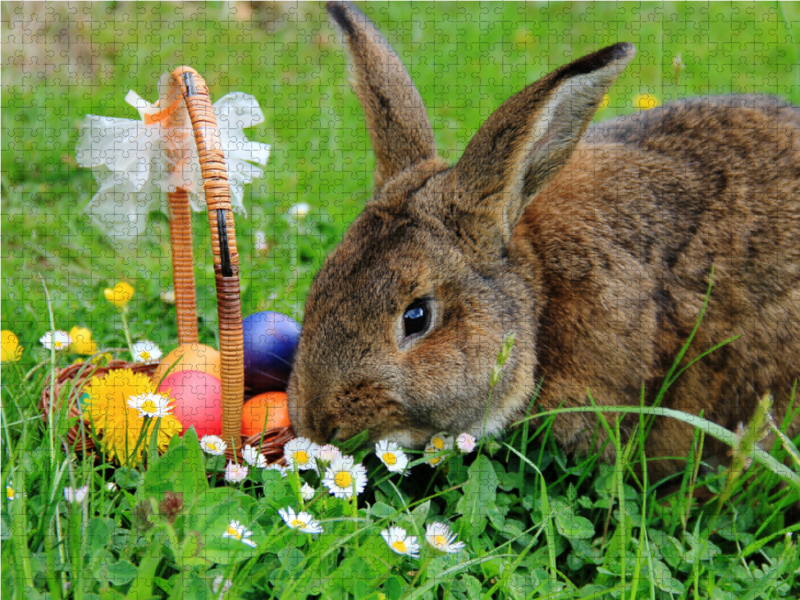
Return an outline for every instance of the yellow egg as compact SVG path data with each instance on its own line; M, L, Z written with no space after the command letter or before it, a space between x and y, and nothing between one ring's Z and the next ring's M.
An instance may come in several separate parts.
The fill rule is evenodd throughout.
M221 378L220 355L218 351L208 346L197 343L183 344L166 355L161 361L152 378L156 387L167 374L168 369L170 374L180 371L191 370L209 374L219 379ZM179 363L169 370L175 362Z

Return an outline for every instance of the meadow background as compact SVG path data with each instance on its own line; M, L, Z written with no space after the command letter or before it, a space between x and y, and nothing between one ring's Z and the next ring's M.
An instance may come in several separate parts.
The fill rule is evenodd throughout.
M28 477L31 503L36 495L52 495L33 507L66 512L50 492L32 482L41 477L50 458L33 452L45 439L34 404L43 384L38 374L24 381L22 375L47 358L38 340L50 327L41 275L49 291L56 329L87 326L102 349L125 347L119 314L103 297L103 289L128 280L136 289L129 313L134 339L151 339L167 351L178 343L173 307L160 298L171 287L168 218L151 213L145 236L117 252L82 211L97 188L91 170L78 168L74 157L79 126L85 115L139 118L124 99L129 88L154 101L158 76L183 64L195 67L208 82L213 101L234 90L255 95L265 114L265 122L247 132L249 138L273 146L263 177L245 189L247 217L236 217L243 311L281 310L302 322L303 303L314 274L371 195L373 158L361 110L347 80L346 60L336 34L319 3L249 2L172 3L77 3L2 2L2 329L15 332L24 350L17 367L4 364L3 399L3 481L11 481L21 469ZM800 102L800 3L372 3L359 5L400 53L428 109L440 154L455 163L479 125L509 96L563 63L621 40L637 44L637 57L609 92L609 103L597 113L596 122L641 110L649 101L658 103L702 94L769 93ZM535 455L550 494L567 506L585 498L582 520L574 529L561 525L534 541L516 536L532 526L530 519L548 512L538 504L539 489L500 474L523 473L522 463L509 450L489 445L497 480L482 481L483 490L501 485L505 508L516 507L529 515L503 529L507 518L492 520L496 531L478 545L484 552L508 543L504 550L520 558L513 568L500 559L482 578L476 572L424 589L432 575L406 565L389 579L374 581L348 567L351 579L373 582L367 591L347 583L325 590L326 597L414 597L410 591L394 592L413 582L421 597L477 597L473 592L519 599L560 593L565 597L634 597L639 588L604 560L620 514L612 514L615 479L592 463L567 461L552 444ZM681 585L646 586L646 577L638 570L643 597L796 597L800 591L791 574L798 567L797 548L785 540L782 510L790 500L769 494L766 474L762 484L736 494L725 513L740 519L744 545L732 534L713 549L701 543L705 513L687 504L670 504L683 510L686 518L649 524L667 531L680 547L665 550L660 564L671 570ZM194 216L194 231L201 341L216 346L217 321L207 219L203 212ZM460 514L456 495L464 492L469 464L454 457L450 473L402 485L414 502L453 486L439 508L443 516ZM300 572L313 573L296 555L271 558L284 570L282 583L265 580L271 594L299 594L306 585L284 583ZM45 574L45 520L41 512L28 524L32 568ZM311 212L297 227L288 216L291 206L307 202ZM3 585L11 585L15 565L3 542ZM240 574L233 591L263 597L243 584L251 576ZM104 513L124 528L124 504ZM647 496L634 488L622 494L635 506ZM9 504L3 503L3 540L9 540ZM44 583L27 597L56 597ZM629 549L640 543L635 511ZM155 591L162 598L180 588L166 583ZM159 574L167 583L174 574L163 562ZM258 232L263 232L268 248L255 248ZM554 584L546 589L536 585L540 578ZM398 510L387 494L380 501ZM138 566L139 554L125 555ZM726 587L713 581L738 581Z

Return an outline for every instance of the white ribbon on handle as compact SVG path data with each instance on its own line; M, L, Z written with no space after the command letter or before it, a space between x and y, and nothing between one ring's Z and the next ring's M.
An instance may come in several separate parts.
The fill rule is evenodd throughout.
M87 115L81 125L76 152L78 165L93 169L99 188L85 208L97 225L115 242L133 239L145 232L147 214L153 210L168 211L165 193L184 188L188 192L192 208L196 211L204 210L206 205L199 156L185 103L166 72L158 81L159 100L155 105L147 102L131 89L126 96L125 101L139 111L142 120L124 119ZM264 122L263 114L254 96L238 92L226 95L213 105L219 130L221 147L225 157L233 210L244 215L243 197L245 185L262 175L269 156L270 145L249 141L242 130Z

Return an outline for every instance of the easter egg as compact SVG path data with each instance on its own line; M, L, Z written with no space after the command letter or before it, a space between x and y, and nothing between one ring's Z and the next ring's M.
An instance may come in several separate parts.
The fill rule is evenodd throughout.
M268 392L255 396L244 404L243 410L242 435L248 437L268 429L288 427L290 424L288 410L287 394L283 392Z
M158 392L167 394L175 400L173 414L182 424L185 431L193 425L199 437L206 435L222 435L222 388L220 379L210 374L195 370L183 370L167 375L158 387Z
M299 339L301 328L299 324L291 318L278 312L266 311L250 315L243 320L245 385L256 392L275 391L286 391L294 357Z
M220 353L212 347L197 343L182 344L170 352L161 360L159 365L151 378L157 387L169 370L170 376L178 371L191 370L206 373L218 379L221 379L220 360Z

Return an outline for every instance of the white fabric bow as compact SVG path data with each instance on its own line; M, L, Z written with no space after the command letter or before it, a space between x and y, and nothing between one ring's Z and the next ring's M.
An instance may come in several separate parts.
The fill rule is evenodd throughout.
M202 211L206 205L198 153L190 120L182 98L174 99L172 118L154 121L153 115L163 114L171 76L165 72L159 81L160 106L147 102L131 89L124 100L139 110L142 120L124 119L87 115L82 124L76 151L78 165L93 168L99 189L85 208L97 225L115 242L129 240L142 234L145 230L147 214L152 210L168 211L165 193L184 188L188 192L192 209ZM270 148L267 144L248 141L242 129L263 123L264 117L255 97L242 93L230 93L213 105L225 158L233 210L245 214L243 203L244 185L263 175L261 167L267 163Z

